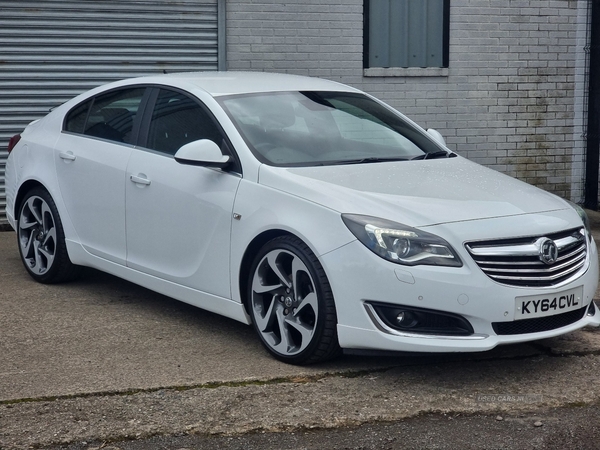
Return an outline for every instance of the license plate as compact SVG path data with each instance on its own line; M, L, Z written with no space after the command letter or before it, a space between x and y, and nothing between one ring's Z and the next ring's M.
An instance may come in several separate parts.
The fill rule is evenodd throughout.
M583 307L583 286L572 289L556 293L519 297L515 298L515 320L549 316L579 309Z

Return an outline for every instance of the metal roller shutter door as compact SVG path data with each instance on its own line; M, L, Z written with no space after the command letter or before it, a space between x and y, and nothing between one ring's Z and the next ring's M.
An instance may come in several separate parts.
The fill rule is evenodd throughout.
M0 223L6 223L4 172L8 140L33 120L43 117L51 108L91 88L117 79L158 73L203 70L218 70L218 55L217 0L121 0L117 2L70 0L53 1L3 0L0 9Z

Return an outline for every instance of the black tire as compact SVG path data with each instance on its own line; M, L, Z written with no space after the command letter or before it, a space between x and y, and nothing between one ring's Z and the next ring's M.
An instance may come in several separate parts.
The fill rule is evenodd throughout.
M291 364L310 364L332 359L341 353L337 337L337 319L333 295L324 270L316 257L306 244L296 237L287 235L275 238L264 245L257 254L251 266L248 283L248 308L254 328L266 349L278 360Z
M81 269L70 261L67 251L62 223L55 204L51 196L45 189L38 187L28 192L19 206L17 224L17 237L19 250L22 262L32 278L41 283L49 284L73 280L79 276Z

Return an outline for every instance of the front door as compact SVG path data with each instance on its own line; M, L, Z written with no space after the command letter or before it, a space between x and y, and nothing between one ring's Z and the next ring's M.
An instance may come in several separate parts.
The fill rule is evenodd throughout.
M179 92L161 89L155 104L144 149L136 149L132 152L127 169L126 196L126 217L127 263L129 267L173 282L221 297L230 298L230 276L229 271L231 223L234 198L241 178L238 174L230 173L215 169L180 164L174 160L173 155L183 144L200 139L210 139L221 144L223 136L213 120L199 103Z

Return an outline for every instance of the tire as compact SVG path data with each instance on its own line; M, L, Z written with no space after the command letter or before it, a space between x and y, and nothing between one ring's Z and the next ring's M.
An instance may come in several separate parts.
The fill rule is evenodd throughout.
M68 281L78 277L81 268L72 264L67 253L63 228L56 206L51 196L45 189L38 187L28 192L21 203L18 211L17 230L18 245L21 259L30 276L36 281L47 284Z
M265 347L276 359L291 364L310 364L334 358L341 353L337 337L337 319L332 291L322 266L307 245L294 236L280 236L266 243L257 254L251 267L248 286L248 307L252 320L253 326Z

